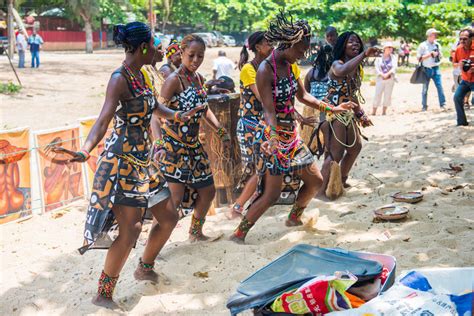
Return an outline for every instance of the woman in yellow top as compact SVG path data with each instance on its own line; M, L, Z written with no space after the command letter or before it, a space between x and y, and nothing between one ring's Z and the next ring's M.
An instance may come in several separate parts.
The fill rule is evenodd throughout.
M284 178L293 172L300 177L304 184L299 190L296 200L286 222L287 226L303 225L300 218L304 210L319 189L322 183L322 177L314 161L313 155L299 137L297 130L295 109L294 105L295 97L304 104L327 112L343 112L352 108L352 103L348 102L337 106L330 106L316 99L307 92L300 77L300 71L295 62L303 56L310 47L310 28L307 21L302 20L292 23L281 12L270 25L265 37L271 43L278 43L278 47L259 67L257 74L257 87L261 97L265 121L257 126L255 136L256 140L255 149L256 164L259 176L259 182L257 188L257 198L253 201L231 239L237 242L243 242L249 230L263 213L279 199Z
M255 167L253 146L255 129L262 117L263 111L260 98L256 84L256 76L258 67L263 60L268 57L273 49L269 44L265 38L265 32L259 31L252 34L248 39L248 44L244 45L240 54L239 69L241 70L240 77L240 88L241 100L238 114L239 118L237 126L237 136L240 148L242 167L242 176L237 188L238 190L242 190L241 194L235 203L228 217L233 218L242 214L243 206L250 198L256 190L257 182L257 177ZM248 50L252 51L256 57L249 62L249 57Z

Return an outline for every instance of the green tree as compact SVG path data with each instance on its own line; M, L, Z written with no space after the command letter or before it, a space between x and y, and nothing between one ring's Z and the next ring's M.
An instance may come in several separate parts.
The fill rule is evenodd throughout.
M93 53L93 29L92 31L93 24L100 16L100 5L98 1L94 0L67 0L66 2L68 7L72 11L75 16L80 18L80 21L84 23L84 27L86 35L86 45L85 49L86 53Z

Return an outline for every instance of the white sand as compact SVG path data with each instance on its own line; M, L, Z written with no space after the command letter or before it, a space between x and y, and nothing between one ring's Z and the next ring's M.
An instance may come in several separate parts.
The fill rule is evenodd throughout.
M249 233L246 245L238 245L223 239L215 242L190 245L185 241L190 218L182 220L157 261L156 267L163 275L160 284L138 283L132 277L150 225L145 226L137 248L133 250L122 273L114 295L130 314L211 315L228 315L225 303L240 281L296 244L306 243L323 247L337 247L388 254L397 257L399 268L474 266L474 173L474 127L455 127L455 114L450 90L451 74L446 71L443 75L450 112L437 112L435 86L430 91L430 112L419 113L421 87L408 84L408 74L401 74L394 93L394 112L385 117L372 117L375 126L363 131L371 140L366 143L348 182L354 186L335 202L312 201L305 215L306 226L298 228L286 228L284 223L289 207L280 206L271 208ZM81 244L86 202L82 202L66 209L63 216L55 218L48 214L17 223L0 226L1 266L0 311L1 315L58 314L82 314L111 313L90 304L90 300L96 290L96 283L104 261L105 251L90 251L81 257L76 250ZM17 96L0 96L1 126L13 127L28 125L36 129L72 122L78 117L97 113L100 108L105 83L111 68L122 59L119 53L86 55L78 54L46 54L43 59L44 67L39 75L29 68L24 71L27 89ZM390 194L402 190L422 190L426 197L418 204L410 206L410 219L400 223L372 223L372 209L392 202ZM239 220L229 221L219 214L208 219L204 230L210 234L224 233L227 239ZM463 171L453 176L442 170L450 164L463 165ZM364 94L368 100L366 110L370 108L374 88L364 84ZM0 79L8 77L6 65L2 60ZM55 67L68 72L68 80L56 73ZM209 278L193 277L194 272L208 272ZM392 236L383 242L380 237L387 230ZM473 110L469 110L468 118L473 125ZM45 115L46 108L54 114ZM62 87L56 84L66 80ZM237 49L231 52L234 59ZM68 64L59 64L58 59Z

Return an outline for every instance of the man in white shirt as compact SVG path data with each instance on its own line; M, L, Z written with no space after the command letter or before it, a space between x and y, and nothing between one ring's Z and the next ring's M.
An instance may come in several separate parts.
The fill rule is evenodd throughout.
M213 72L213 78L214 80L218 79L223 76L226 76L232 78L233 71L236 69L236 65L233 61L226 57L226 53L223 51L219 51L218 53L218 57L215 61L214 59Z
M20 30L17 35L16 40L16 46L19 58L18 68L25 68L24 63L25 65L25 52L27 48L27 43L25 37L22 32L21 30Z
M436 29L432 28L426 31L427 40L419 45L417 56L422 63L425 68L428 79L426 83L423 84L422 95L422 111L427 111L427 93L430 80L433 80L437 89L440 108L445 111L446 100L443 89L442 84L440 67L442 56L441 47L436 40L437 34L439 33Z

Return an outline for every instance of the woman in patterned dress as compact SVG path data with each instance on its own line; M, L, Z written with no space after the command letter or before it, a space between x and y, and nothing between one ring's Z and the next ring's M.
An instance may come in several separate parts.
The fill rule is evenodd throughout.
M157 281L159 275L153 270L155 258L168 239L178 220L177 213L164 179L159 170L152 161L151 152L151 136L155 139L153 150L158 156L164 153L159 125L152 117L157 116L168 118L178 117L183 121L191 118L199 108L186 112L176 112L159 105L156 100L141 71L143 65L152 64L157 52L151 30L145 23L133 22L126 25L118 25L114 27L114 41L125 48L126 55L122 66L113 72L108 84L105 101L100 114L80 152L74 152L61 148L54 148L58 152L65 152L73 157L68 162L85 162L89 157L89 153L101 140L105 134L110 121L114 119L112 135L106 140L105 149L101 156L95 173L92 192L87 213L84 236L84 246L79 249L81 254L92 248L104 249L109 248L102 273L99 279L98 294L92 299L94 304L114 309L120 308L111 298L120 273L141 231L144 213L147 209L159 223L151 229L146 247L134 275L137 280Z
M256 74L259 66L262 61L269 56L273 48L265 38L265 32L259 31L252 34L248 39L248 44L243 47L240 55L239 68L241 70L240 77L240 97L239 120L237 126L237 136L240 148L242 167L242 176L237 188L242 191L231 210L227 215L229 219L241 216L244 205L255 192L257 184L257 177L254 160L253 148L255 127L262 118L263 111L260 96L257 89L256 82ZM249 62L249 57L248 50L252 51L256 57Z
M371 47L364 51L363 42L355 32L345 32L339 37L334 49L334 61L329 72L329 78L328 93L325 100L335 106L345 102L354 102L355 106L352 111L339 114L329 114L321 127L324 137L325 160L323 164L322 171L324 182L319 195L325 195L331 199L336 199L343 193L342 187L349 187L347 181L350 170L362 148L358 123L363 127L373 125L360 105L364 101L360 93L360 89L362 81L362 63L366 57L378 56L381 52L377 48ZM331 179L331 162L338 163L334 166L338 169L340 164L340 172L342 179ZM329 182L331 190L327 190ZM342 181L342 186L337 183Z
M203 225L207 214L215 195L215 190L213 177L208 156L199 140L200 125L203 119L217 132L224 144L228 147L230 138L225 129L221 127L215 116L208 106L207 94L203 87L205 80L197 71L203 61L206 47L203 39L195 35L188 35L181 41L182 64L176 71L169 76L162 87L159 102L176 111L189 111L195 109L199 109L191 119L187 122L177 119L168 119L163 127L163 138L165 143L164 147L166 152L161 161L161 168L170 188L172 200L177 205L181 205L186 192L194 191L195 196L191 197L194 202L194 210L189 231L189 240L196 241L209 239L202 232Z
M277 43L278 47L259 67L257 74L257 86L261 97L265 120L257 126L255 137L257 141L255 145L256 159L256 164L259 176L257 191L258 197L253 201L238 227L234 232L231 239L237 242L243 242L249 230L263 213L279 199L283 180L290 172L294 172L300 177L304 184L298 191L298 195L286 222L287 226L302 225L301 216L304 210L318 190L322 182L322 177L307 146L301 140L297 132L294 103L296 98L305 105L325 111L340 112L351 109L352 103L348 102L335 107L331 107L313 97L305 90L296 61L302 58L310 47L310 28L307 22L303 20L291 22L281 13L271 23L265 37L272 43Z

